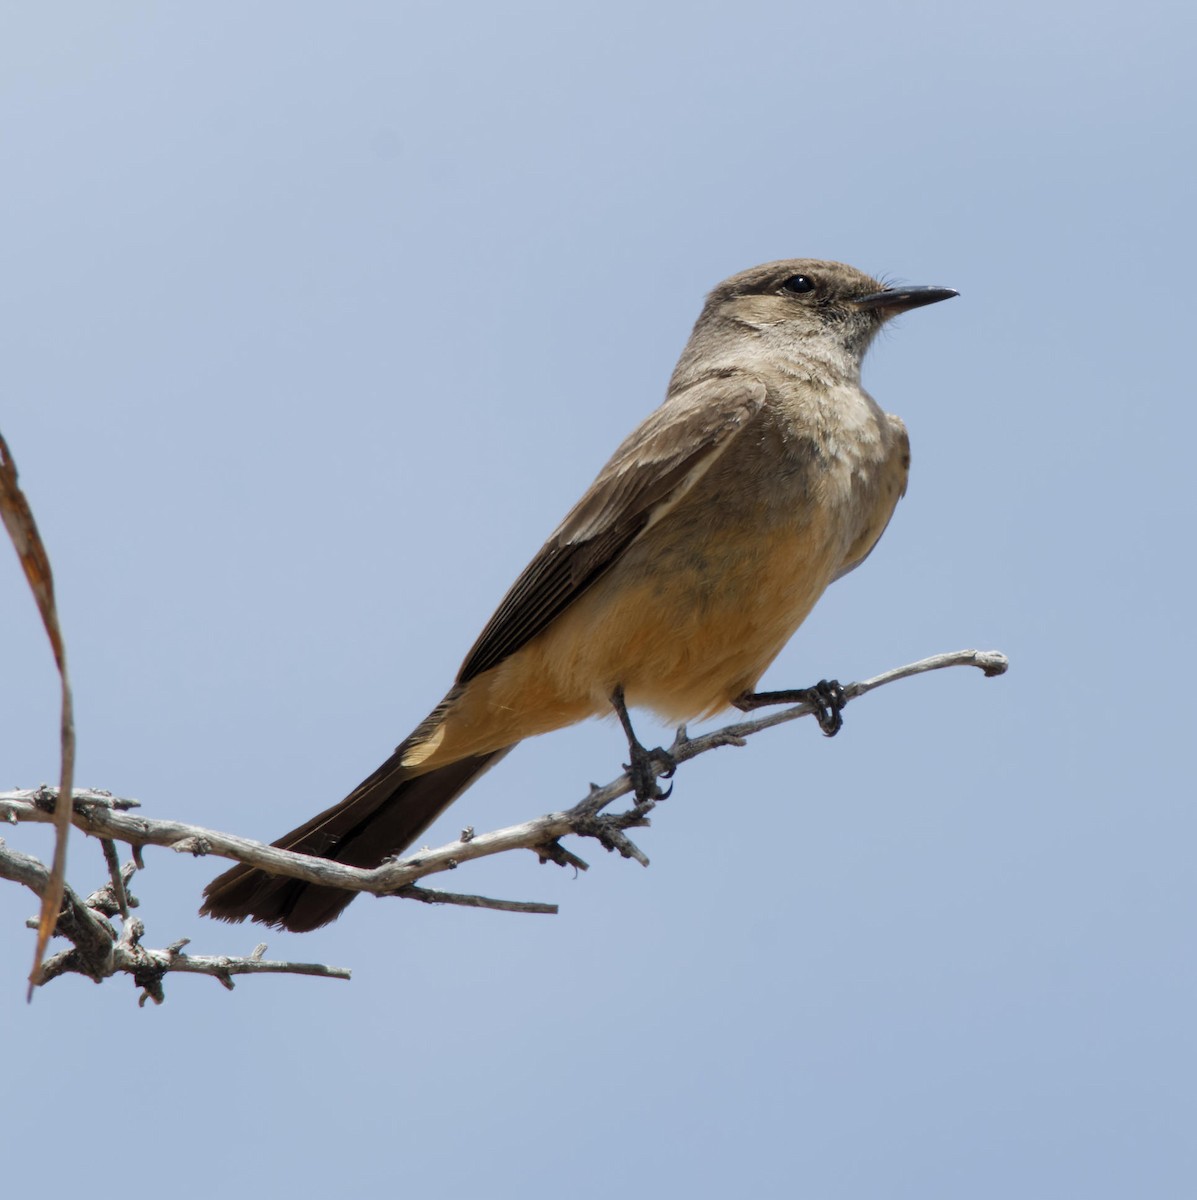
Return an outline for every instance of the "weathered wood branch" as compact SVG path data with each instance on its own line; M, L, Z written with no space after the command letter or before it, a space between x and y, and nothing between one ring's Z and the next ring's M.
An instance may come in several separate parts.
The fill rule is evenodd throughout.
M594 838L607 849L647 865L649 860L628 836L627 829L646 826L659 800L637 801L628 811L610 813L603 810L634 789L626 772L603 787L595 787L573 807L482 835L466 829L458 839L436 849L423 849L369 870L279 849L234 835L179 822L146 818L130 812L139 802L96 791L74 791L72 820L80 830L98 837L127 842L136 849L150 843L197 855L215 855L318 884L433 903L448 903L523 912L556 911L552 905L432 892L413 886L425 877L457 868L468 861L516 850L530 850L543 860L586 870L587 863L559 844L568 835ZM653 752L658 775L671 774L676 766L725 745L741 746L756 733L815 712L815 706L803 703L728 725L693 739L681 728L669 749ZM973 666L992 677L1004 673L1009 661L999 652L966 650L934 656L843 687L849 701L893 682L947 667ZM31 791L0 792L0 821L51 821L57 793L45 787Z
M42 965L38 986L66 973L78 973L99 982L118 973L130 974L142 993L139 1003L164 1001L163 979L169 972L211 975L230 991L234 987L232 976L242 974L283 973L350 979L350 970L321 964L264 960L265 944L259 944L249 956L196 956L182 953L189 940L184 938L159 951L141 946L145 925L138 919L127 916L129 907L136 907L136 899L128 895L127 887L136 867L128 862L102 887L82 902L69 887L65 887L54 934L71 941L71 947L48 957ZM37 859L8 847L0 838L0 877L21 883L40 898L51 887L51 871ZM123 928L119 936L107 918L122 914ZM28 925L38 929L39 921L33 918Z

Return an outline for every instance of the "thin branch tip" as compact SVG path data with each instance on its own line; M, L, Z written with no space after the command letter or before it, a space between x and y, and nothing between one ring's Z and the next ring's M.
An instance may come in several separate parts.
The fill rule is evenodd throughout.
M997 677L1006 673L1010 665L1008 657L1000 652L994 651L978 652L978 665L983 671L986 677Z

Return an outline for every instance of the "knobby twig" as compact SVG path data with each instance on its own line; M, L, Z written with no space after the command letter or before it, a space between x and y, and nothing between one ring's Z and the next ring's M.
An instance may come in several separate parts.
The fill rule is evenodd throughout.
M414 884L398 889L394 894L402 898L415 899L428 904L447 904L511 912L534 913L555 915L559 912L557 904L515 901L493 899L476 895L462 894L422 888Z
M569 835L594 838L605 848L648 866L648 858L627 835L626 830L649 825L649 815L659 800L639 800L626 812L604 812L614 801L634 790L626 772L603 787L593 787L587 796L571 808L482 835L467 828L457 840L435 849L424 849L369 870L287 851L240 837L179 822L145 818L129 812L139 803L98 791L75 791L72 822L86 833L131 844L135 853L142 845L154 844L197 855L216 855L312 883L415 900L521 912L555 912L557 906L432 891L413 886L427 876L455 869L464 862L514 850L531 850L542 860L586 870L588 864L559 843ZM816 712L815 705L800 703L763 716L737 722L692 739L680 728L672 745L653 759L660 775L709 751L728 745L743 746L749 737L775 726ZM843 687L845 699L853 700L886 685L927 672L957 666L976 666L988 677L1004 674L1009 662L1000 652L965 650L934 656ZM0 792L0 818L13 822L50 820L57 794L45 787L32 791ZM301 973L333 973L327 967Z
M52 932L72 942L71 947L47 958L40 969L39 987L63 974L78 973L99 982L118 973L128 973L142 992L139 1003L164 1001L163 979L169 972L211 975L231 991L235 974L283 973L350 979L350 970L321 964L265 960L266 944L259 944L249 956L197 956L182 953L189 940L184 938L159 951L141 946L145 928L141 920L128 917L128 908L137 906L136 899L128 895L127 886L136 868L132 862L125 864L107 884L83 901L65 884L58 920ZM23 884L42 898L51 885L50 871L39 860L10 848L0 838L0 876ZM119 937L107 918L123 913L123 928ZM36 929L40 922L31 919L30 925Z

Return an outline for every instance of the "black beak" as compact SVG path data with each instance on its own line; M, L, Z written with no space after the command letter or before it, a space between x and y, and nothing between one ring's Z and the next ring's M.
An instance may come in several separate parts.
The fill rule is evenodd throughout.
M942 301L959 295L958 291L948 288L929 286L919 286L891 289L852 298L851 302L857 309L870 310L884 310L887 315L892 315Z

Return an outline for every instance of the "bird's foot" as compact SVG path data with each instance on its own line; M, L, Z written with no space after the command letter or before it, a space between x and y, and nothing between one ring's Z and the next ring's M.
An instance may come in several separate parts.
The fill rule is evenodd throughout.
M622 686L618 686L611 696L611 702L623 728L628 743L630 762L624 766L632 782L637 802L642 804L667 799L672 792L672 785L663 792L658 783L659 778L671 778L676 770L677 764L673 757L661 747L651 750L644 747L637 738L627 710Z
M746 692L734 701L735 706L745 712L759 708L779 704L807 703L813 707L816 720L825 736L834 736L843 726L842 712L848 699L841 684L835 680L821 680L812 687L760 693Z
M659 747L654 750L648 750L637 742L629 742L631 762L625 766L633 785L635 795L638 803L663 800L671 795L673 788L672 784L663 791L658 782L659 778L671 779L676 769L676 764L664 749Z

